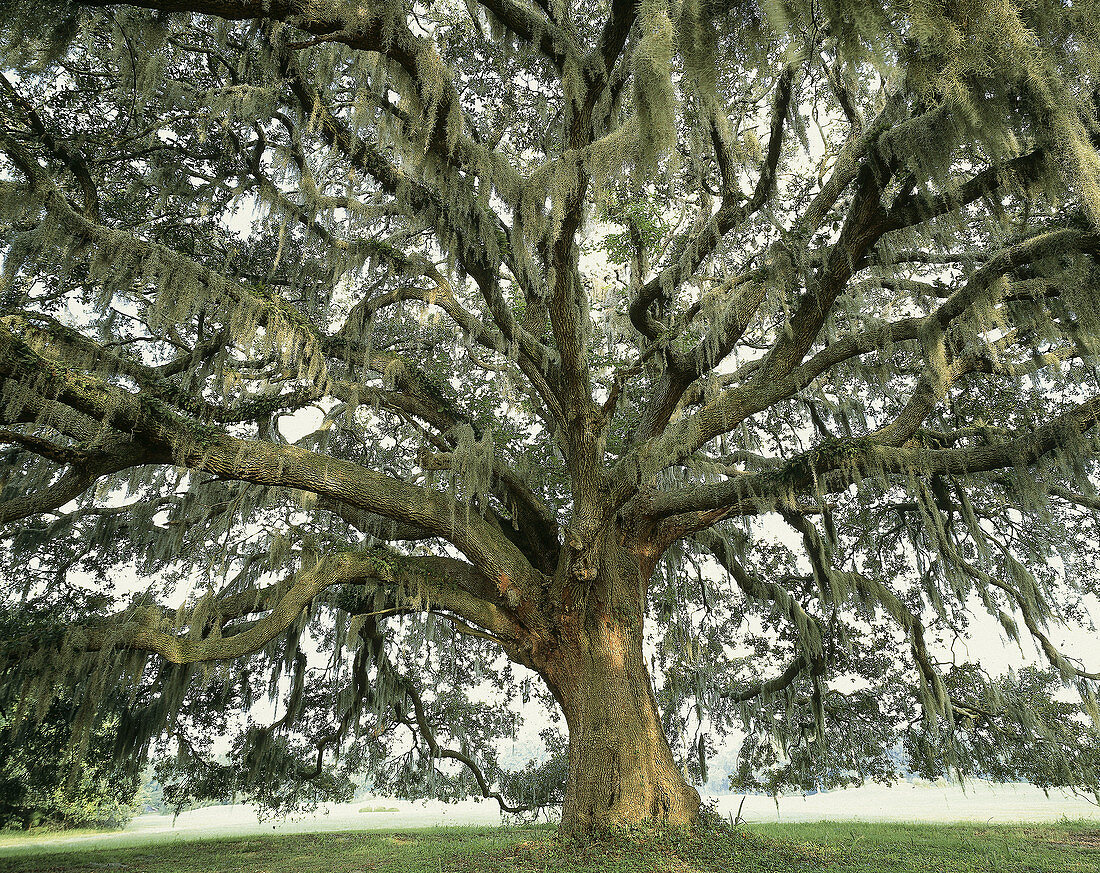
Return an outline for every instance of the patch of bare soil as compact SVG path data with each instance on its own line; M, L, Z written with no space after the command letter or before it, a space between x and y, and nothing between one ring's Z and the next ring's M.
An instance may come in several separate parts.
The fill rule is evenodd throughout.
M1054 836L1046 835L1042 842L1048 845L1061 848L1071 848L1085 851L1091 853L1100 853L1100 830L1095 831L1067 832Z

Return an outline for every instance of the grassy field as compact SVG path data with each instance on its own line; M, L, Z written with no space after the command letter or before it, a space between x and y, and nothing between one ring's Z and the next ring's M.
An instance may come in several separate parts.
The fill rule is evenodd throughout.
M557 840L552 827L504 828L441 828L414 831L299 834L149 843L139 847L59 850L62 844L37 843L8 848L0 858L0 870L16 873L87 873L118 870L136 873L495 873L649 873L790 873L806 871L864 871L868 873L989 873L1071 873L1100 870L1100 828L1093 822L1028 825L916 825L827 822L730 828L719 824L691 835L628 834L606 843L581 847Z

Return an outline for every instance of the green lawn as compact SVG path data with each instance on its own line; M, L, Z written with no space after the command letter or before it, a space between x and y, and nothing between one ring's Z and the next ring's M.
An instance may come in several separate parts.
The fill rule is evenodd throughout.
M1100 870L1100 827L1094 822L1004 826L871 824L830 822L813 824L757 825L736 829L713 827L704 833L685 835L623 835L611 842L581 847L557 840L552 827L500 828L446 828L389 832L375 831L261 836L194 841L150 842L138 847L79 850L46 843L9 848L0 859L0 870L27 873L130 871L134 873L462 873L626 873L630 871L665 873L790 873L794 871L865 871L871 873L960 873L999 871L1006 873L1069 873Z

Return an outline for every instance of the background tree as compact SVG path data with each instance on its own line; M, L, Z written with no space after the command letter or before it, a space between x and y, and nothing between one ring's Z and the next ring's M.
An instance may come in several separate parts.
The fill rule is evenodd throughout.
M62 695L52 700L39 719L13 719L6 713L0 717L0 828L45 826L59 828L124 826L135 814L140 784L140 761L120 760L115 755L117 725L108 720L88 732L81 744L72 743L72 724L76 715L73 701Z
M166 728L193 775L211 763L200 741L216 728L238 732L234 785L316 784L339 753L341 768L371 767L378 787L451 795L473 789L514 810L553 800L552 781L504 774L492 741L515 730L512 693L551 702L569 733L562 828L580 835L605 824L692 821L700 802L683 769L705 781L707 751L731 729L746 733L743 781L766 769L771 788L890 776L904 748L928 771L1015 773L1026 759L1048 784L1097 788L1094 673L1057 650L1051 622L1082 619L1096 585L1097 268L1100 180L1097 74L1100 8L1077 2L773 2L485 0L432 4L217 0L8 2L2 7L3 311L0 321L6 604L15 616L2 661L6 707L74 685L89 707L132 688L118 753L139 755ZM1043 680L990 677L965 651L972 617L987 615L1035 642L1055 672ZM273 724L253 724L247 712L264 690L280 700ZM1075 687L1084 705L1051 717L1059 685ZM137 594L109 589L126 567L150 584Z

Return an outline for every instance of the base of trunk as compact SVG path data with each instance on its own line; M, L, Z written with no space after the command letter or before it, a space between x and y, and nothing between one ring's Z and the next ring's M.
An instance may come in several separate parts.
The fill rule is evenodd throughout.
M652 749L625 748L601 756L607 758L607 765L598 769L580 772L575 780L571 775L562 813L561 832L570 836L583 837L611 830L649 826L679 828L689 828L697 818L700 806L700 796L671 763L671 754L667 763L651 755ZM587 750L582 757L592 759L594 750Z
M595 634L590 624L578 650L547 675L565 713L569 735L569 776L562 814L561 832L580 837L603 830L651 825L661 827L687 827L697 819L701 798L677 767L660 722L650 679L643 660L640 632L606 620Z

